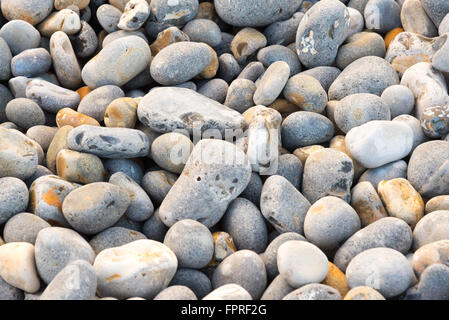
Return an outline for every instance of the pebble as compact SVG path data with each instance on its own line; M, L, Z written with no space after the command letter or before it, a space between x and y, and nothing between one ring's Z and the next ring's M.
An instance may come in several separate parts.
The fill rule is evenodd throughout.
M252 299L258 299L262 296L267 284L267 277L264 263L260 257L254 251L246 250L240 250L225 258L215 270L212 276L211 282L214 289L220 288L221 286L229 284L235 284L240 286L246 290L251 295Z
M198 269L205 267L211 260L214 252L214 244L212 235L206 226L199 222L189 219L186 219L179 221L169 228L164 239L164 244L174 252L178 260L179 267Z
M227 82L222 79L213 79L208 81L197 90L198 93L218 102L223 104L225 101L227 94L228 89L228 85Z
M333 116L334 116L334 120L339 129L346 133L348 133L353 128L357 127L374 120L391 120L391 114L389 106L379 97L373 94L365 93L347 95L343 100L338 101Z
M53 13L49 16L37 27L42 36L51 37L55 32L60 31L64 32L68 35L72 35L77 33L81 28L81 24L79 15L75 11L68 9L64 9Z
M241 68L239 64L232 54L228 53L223 53L219 58L219 67L217 76L227 82L231 82L234 79L240 74L241 70Z
M357 93L370 93L380 96L383 91L388 87L392 85L399 84L399 78L394 68L386 61L380 57L372 56L367 56L356 60L346 67L331 85L328 92L329 100L340 100L349 95Z
M402 85L394 85L385 89L382 94L381 98L385 104L389 107L391 115L391 119L404 114L411 114L412 111L415 105L415 101L413 93L409 88Z
M261 62L257 61L252 61L247 64L243 69L238 76L238 79L246 79L251 81L254 82L265 72L265 68L263 64Z
M429 107L425 109L421 116L421 126L423 130L425 135L430 138L440 138L446 136L449 132L449 104L444 106L435 106Z
M98 254L93 265L97 278L98 283L97 290L100 296L106 297L110 296L120 299L124 299L132 297L141 297L147 299L152 299L160 292L167 287L175 274L178 266L178 262L174 253L166 246L160 242L144 239L139 240L117 247L104 250Z
M24 212L13 216L13 217L8 220L4 227L3 234L4 239L6 243L15 242L26 242L30 243L34 245L37 236L40 230L52 226L44 220L36 215Z
M352 156L366 168L376 168L391 162L402 159L410 153L413 145L413 130L407 125L399 122L383 121L377 120L368 122L360 126L352 128L347 134L345 139L347 147Z
M77 260L68 264L55 276L42 293L39 298L39 300L94 300L97 284L96 275L94 269L90 263L84 260Z
M367 56L377 56L383 58L386 52L384 39L378 34L373 32L360 32L352 35L347 39L345 44L340 47L336 59L336 64L338 68L343 70L350 64L360 58Z
M196 129L204 130L211 129L219 130L223 137L226 129L243 129L245 125L243 117L236 111L202 95L190 89L174 87L166 87L152 89L140 102L137 111L138 119L144 124L156 132L165 133L173 131L176 129L184 129L191 133ZM182 109L178 108L179 103L183 105Z
M321 85L326 92L328 91L331 85L341 73L340 69L336 68L337 67L324 66L320 66L318 67L312 68L304 71L300 74L305 75L307 75L312 77L319 81Z
M330 140L334 133L334 127L331 121L324 116L313 112L305 111L298 111L300 112L295 112L290 115L283 121L281 129L282 137L282 146L290 150L293 150L298 148L326 142Z
M2 150L0 150L0 177L15 177L24 180L33 175L37 168L38 162L38 154L37 150L30 139L19 131L2 128L0 128L0 145L2 145Z
M272 226L280 233L291 232L296 232L300 234L304 234L304 221L306 214L310 207L310 202L284 177L277 175L275 175L270 177L265 181L260 198L260 208L263 215Z
M224 0L218 0L213 2L219 17L227 23L233 26L244 26L259 27L266 26L274 22L288 18L300 7L301 3L293 0L283 0L262 4L257 1L237 0L232 2Z
M416 225L413 231L413 245L416 250L427 244L437 241L442 240L448 239L449 225L447 222L447 218L449 215L449 211L445 210L437 210L425 215Z
M142 27L150 15L150 7L149 3L145 0L129 0L126 4L117 26L119 28L123 30L127 30L132 31L137 30Z
M323 250L336 249L342 243L356 232L360 230L361 224L360 219L356 212L351 206L341 199L333 196L326 196L313 203L307 212L304 222L304 233L308 241L309 241Z
M100 182L95 182L76 189L72 191L66 196L62 205L62 211L69 224L78 231L85 234L96 234L115 224L128 208L130 204L130 198L129 194L119 187L110 183Z
M284 278L280 275L278 275L269 285L262 296L260 300L282 300L282 298L291 292L295 290L295 288L291 287Z
M77 151L90 153L105 158L131 158L142 157L148 155L150 147L148 137L140 131L135 129L121 128L110 128L87 125L83 125L71 130L67 137L67 142L70 149Z
M56 226L68 227L69 225L62 213L62 204L66 196L72 191L76 189L79 185L66 181L59 176L51 175L48 175L37 178L32 184L29 190L30 204L30 211L50 224Z
M226 284L219 287L214 290L202 299L204 300L253 300L253 299L249 292L239 285L233 283L229 284Z
M65 180L70 182L86 184L103 181L104 179L105 173L103 164L100 158L92 154L78 152L66 149L59 151L56 158L56 170L59 176Z
M91 117L100 122L104 120L104 115L109 105L116 99L121 98L125 96L125 94L121 88L117 86L113 85L105 85L93 90L86 95L79 104L77 111L83 114Z
M396 296L406 291L412 285L413 277L413 271L410 264L405 256L396 250L389 248L373 248L364 251L353 258L349 264L346 273L349 286L352 288L365 285L379 291L384 297L388 298Z
M196 296L192 290L187 287L183 286L171 286L161 291L153 300L198 300Z
M449 14L449 4L444 1L440 0L434 1L426 0L422 0L421 2L424 9L428 15L432 20L437 27L438 27L443 19L448 12Z
M349 13L350 19L350 26L348 34L348 38L349 37L364 30L365 25L365 21L362 13L355 9L350 7L346 7Z
M20 127L27 130L35 126L44 125L46 122L44 111L39 107L39 105L32 100L24 98L19 98L11 100L7 103L5 110L6 116L8 120L14 123Z
M1 10L4 17L8 20L23 20L33 25L37 24L47 17L51 12L53 8L54 0L5 0L1 2Z
M385 300L385 298L376 290L370 287L366 286L360 286L352 288L344 297L344 300Z
M376 221L385 217L387 217L387 213L378 193L371 183L367 181L361 181L351 189L351 205L359 216L361 222L361 226L365 227Z
M79 234L71 229L56 227L44 228L38 233L35 244L35 256L36 266L40 277L44 282L48 284L69 264L77 260L84 260L91 264L93 263L95 257L95 253L86 240Z
M341 300L341 296L339 292L335 289L327 285L321 284L308 284L286 295L282 300Z
M449 197L446 195L441 195L443 196L438 196L434 197L427 201L426 205L425 206L425 212L426 214L434 211L441 210L448 210L449 208Z
M299 288L307 284L320 282L325 279L328 272L328 261L326 256L319 248L312 244L304 241L291 240L284 243L279 247L277 257L277 263L280 275L286 280L288 284L294 288Z
M142 227L142 233L149 239L161 242L163 242L165 235L168 230L168 228L162 221L159 216L159 212L157 208L154 212L149 219L145 221Z
M156 39L150 46L152 54L155 56L163 49L172 44L176 42L186 41L190 41L190 37L179 29L173 26L166 29L162 31L158 34Z
M267 245L268 237L267 228L262 214L256 206L249 200L242 198L237 198L230 203L222 220L223 230L231 235L237 249L240 250L247 249L259 253L263 252Z
M163 85L174 85L183 83L190 80L199 74L211 63L212 59L211 51L207 45L201 43L187 42L184 41L171 44L160 51L154 58L151 63L151 75L154 80Z
M94 236L89 242L89 244L97 255L102 251L106 249L117 247L139 240L146 239L145 235L139 232L129 229L121 227L111 227Z
M385 33L393 29L401 26L401 21L400 16L401 10L399 5L396 1L392 0L370 0L366 5L364 10L364 14L365 22L367 29L376 31L380 33Z
M134 128L137 120L137 103L134 99L130 98L117 98L111 102L105 111L104 116L104 121L106 126L109 127Z
M434 37L438 35L438 31L434 24L427 14L423 7L421 0L406 0L402 6L400 16L402 25L405 31L420 34L426 37Z
M423 143L414 150L410 158L407 170L407 178L415 189L424 197L432 197L447 194L449 186L446 182L448 176L446 172L446 168L448 164L447 160L449 156L448 151L449 142L438 140Z
M0 30L0 37L4 39L8 45L10 49L13 56L15 56L25 50L30 49L36 48L40 45L41 36L38 30L29 23L25 21L21 20L12 20L2 26ZM13 2L12 0L7 2Z
M57 31L50 37L50 50L54 68L59 81L65 88L76 89L80 86L82 81L81 76L81 69L75 53L72 46L69 38L65 32Z
M40 282L35 263L35 248L32 244L25 242L10 242L12 243L3 244L0 249L0 275L3 280L13 287L23 290L28 293L36 293L40 287Z
M413 238L411 229L406 222L398 218L392 217L386 217L378 220L358 231L342 244L335 254L333 262L340 270L345 272L348 265L353 259L357 255L369 249L381 247L384 247L393 249L404 254L408 253L412 245Z
M310 76L302 74L298 74L290 78L285 86L283 93L286 99L291 102L298 106L301 110L310 112L321 113L325 109L327 101L327 95L325 91L318 80Z
M245 62L248 57L255 53L260 49L265 47L267 44L267 40L263 33L260 32L253 28L244 28L237 33L234 37L230 44L230 48L236 60L240 63Z
M254 105L253 98L255 92L257 88L253 81L246 79L236 79L232 81L226 93L226 97L224 105L241 113L243 113Z
M284 232L276 237L269 243L261 257L265 264L268 279L274 279L279 273L277 262L278 250L281 245L286 242L291 240L306 241L306 240L303 236L296 232Z
M99 7L98 8L96 12L96 16L100 25L107 33L111 33L118 30L118 26L117 26L120 20L122 13L123 12L114 6L109 4L104 4Z
M24 292L21 290L11 285L5 281L0 277L0 299L5 300L24 300Z
M308 157L305 163L304 168L302 188L302 193L312 204L324 196L335 196L349 203L351 196L350 190L354 175L354 170L352 160L344 153L340 151L328 148L325 148L314 152Z
M200 271L193 269L183 268L179 268L170 283L171 286L182 286L187 287L192 290L195 295L198 299L202 299L209 293L212 291L212 287L211 283L209 279L205 274Z
M291 50L281 45L272 45L264 48L258 51L257 58L260 62L262 62L265 67L268 67L274 63L278 61L282 61L288 64L290 71L290 77L300 72L302 68L298 58L296 54Z
M172 2L169 0L156 0L151 2L151 12L152 14L158 22L164 23L177 26L181 26L185 24L191 20L195 17L198 11L199 5L198 0L180 0L176 2Z
M114 41L102 49L99 54L89 61L82 69L82 80L92 89L107 85L113 85L122 86L128 82L144 70L150 62L151 56L150 46L142 38L135 36L129 36L121 39L121 41ZM157 65L154 60L151 65Z
M11 71L14 77L20 76L31 77L36 76L40 74L45 73L50 69L52 63L50 55L46 49L40 48L34 49L28 49L23 51L12 58L11 63Z
M174 185L178 178L178 175L172 173L164 170L154 170L156 171L151 171L145 174L142 179L142 186L147 193L151 199L160 204L165 198L172 186Z
M300 21L304 17L304 13L300 12L295 12L289 19L285 20L281 20L274 22L265 28L264 34L267 39L267 45L279 45L286 46L290 44L295 42L296 32L298 28Z
M214 21L207 19L201 19L195 18L197 19L192 20L185 25L183 29L183 32L188 35L191 41L198 42L202 42L207 44L213 47L218 46L222 41L222 36L221 31L218 25Z
M401 178L397 178L386 181L381 181L378 186L378 191L381 198L389 215L395 217L402 219L410 225L413 230L416 224L424 215L424 203L420 195L413 187L408 180Z
M33 100L35 102L45 111L56 114L60 110L64 108L70 108L74 109L80 102L80 98L79 94L74 91L67 89L44 80L38 79L34 79L27 83L26 90L26 98Z

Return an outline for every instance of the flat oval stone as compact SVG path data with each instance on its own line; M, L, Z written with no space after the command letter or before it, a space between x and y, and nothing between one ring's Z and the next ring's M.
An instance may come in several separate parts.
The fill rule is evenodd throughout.
M102 297L115 297L119 299L124 299L132 297L142 297L148 299L152 299L160 292L167 287L175 274L178 265L176 255L166 246L156 241L143 239L145 240L138 240L122 246L104 250L95 258L94 267L98 282L98 290Z
M29 23L25 21L21 20L12 20L1 27L0 32L0 36L5 40L14 56L18 54L27 49L37 48L40 44L41 38L39 31L35 28ZM7 2L15 3L15 0L11 0ZM51 2L51 0L47 0Z
M56 167L58 175L65 180L76 183L81 183L86 184L96 182L104 181L105 172L103 164L100 158L92 154L78 152L66 149L62 149L58 154L56 158Z
M119 22L122 12L121 10L114 6L109 4L103 4L98 7L98 8L96 12L96 16L100 25L107 33L111 33L118 30L117 26Z
M361 223L356 211L346 202L339 198L331 196L326 196L316 201L308 210L304 222L304 233L308 241L314 244L323 250L329 250L338 248L338 246L360 229Z
M192 20L185 25L182 31L187 34L191 41L198 42L203 42L208 44L213 47L218 46L222 41L222 36L221 31L218 25L214 21L207 19L201 19L195 18L197 19Z
M218 0L214 2L215 9L220 18L230 25L242 27L243 26L259 27L266 26L274 22L287 19L298 9L301 4L295 1L289 0L283 0L261 4L259 1L249 0L234 0L230 1Z
M438 196L434 197L427 201L425 208L425 212L426 214L434 211L441 210L449 210L449 196L447 195L440 195L442 196Z
M342 244L335 254L333 262L337 267L343 271L345 271L348 265L353 258L360 253L372 248L382 247L391 248L404 254L408 253L412 245L413 238L411 229L406 222L400 219L392 217L385 217L374 222L359 231L358 231Z
M279 270L281 276L286 280L288 284L294 288L298 288L310 283L318 283L325 279L328 272L328 260L325 254L316 246L305 241L291 240L284 243L279 247L277 257L277 263Z
M192 133L194 129L204 131L208 129L217 129L224 137L225 129L230 130L243 129L245 125L244 119L240 113L200 94L190 89L174 87L167 87L165 88L156 88L150 91L140 102L137 111L138 118L144 124L157 132L165 133L173 131L177 129L185 129ZM179 108L180 104L184 108Z
M424 197L430 197L447 194L449 190L448 182L449 176L448 170L449 168L449 142L438 140L423 143L414 150L410 158L407 173L407 178L416 190Z
M409 262L405 256L399 252L390 248L372 248L361 253L352 259L346 271L348 283L351 288L366 285L380 292L383 296L387 298L396 296L404 292L412 285L413 277L413 271Z
M279 233L292 232L296 232L300 234L304 233L303 225L306 214L310 206L309 202L286 178L276 175L275 175L268 178L263 185L260 204L261 211L263 215Z
M38 163L38 153L36 149L29 138L20 132L16 130L5 129L0 127L0 144L2 147L0 151L0 177L15 177L23 180L28 178L36 171Z
M84 260L91 264L93 263L95 257L95 253L85 239L79 234L71 229L56 227L49 227L41 230L38 234L35 245L35 257L37 269L42 280L48 284L54 279L61 270L69 264L77 260Z
M210 64L212 57L209 47L202 43L188 42L178 42L170 45L161 50L152 60L150 70L152 78L159 83L165 85L176 85L188 81L200 73Z
M46 121L44 112L37 103L29 99L23 98L17 98L17 99L10 100L6 106L5 111L7 119L17 125L21 128L28 129L35 126L45 124Z
M180 174L182 171L194 146L190 139L182 134L174 132L164 134L155 139L151 146L151 158L162 168L174 173Z
M34 49L28 49L23 51L17 55L12 58L11 63L11 69L12 73L15 77L20 76L32 77L46 72L51 68L52 63L50 55L46 49L40 48Z
M298 111L300 112L295 112L290 115L283 121L281 130L282 136L282 143L284 147L290 150L293 150L297 148L311 145L325 142L331 139L334 133L334 128L332 122L324 116L317 113L305 111Z
M82 233L89 234L95 234L115 224L127 209L130 203L130 197L128 193L121 188L110 183L98 182L89 184L72 191L66 196L62 205L62 211L65 217L72 227Z
M378 121L371 121L360 126L352 129L347 133L345 140L349 151L354 158L367 168L375 168L394 161L402 159L410 153L413 145L413 132L410 127L403 123L388 121Z
M398 178L380 182L378 186L378 191L381 198L384 203L389 216L400 218L407 222L411 227L413 229L418 221L424 216L424 203L420 195L413 187L408 180L401 178Z
M338 48L343 42L347 36L350 26L350 16L346 6L337 0L327 0L329 1L318 2L306 12L298 27L296 38L296 49L300 60L303 65L309 68L320 66L328 66L333 63L337 55Z
M35 261L35 248L32 244L25 242L12 242L1 246L0 247L0 274L4 281L13 286L29 293L36 293L40 287L40 280L36 268Z
M340 100L351 94L360 93L371 93L380 96L383 91L388 87L392 85L399 84L399 79L397 73L387 61L379 57L371 56L367 56L356 60L346 67L329 88L329 100Z
M54 12L43 21L38 27L38 29L43 36L47 37L51 37L55 32L60 31L64 32L68 35L72 35L77 33L81 27L80 18L78 14L72 10L68 9L62 9L62 10Z
M190 219L199 221L208 227L215 225L222 217L229 203L237 197L247 186L251 177L251 167L247 157L242 150L228 142L215 139L204 139L197 143L193 150L181 175L165 197L159 209L161 219L167 226L171 226L178 221L184 219Z
M1 10L4 17L8 20L23 20L33 25L37 24L48 16L52 12L54 0L30 0L6 0L1 2Z
M151 59L151 53L150 48L146 41L139 37L135 36L123 37L118 41L113 41L102 49L99 54L89 61L82 70L82 78L86 85L93 89L106 85L113 85L122 86L146 69Z
M149 152L149 141L147 136L142 132L136 129L120 128L110 128L86 125L82 125L70 131L67 137L67 141L69 148L76 151L90 153L105 158L134 158L147 156Z
M42 293L39 300L94 300L97 284L96 274L93 267L89 262L82 260L78 260L69 264L57 274L53 280L49 284ZM77 283L74 286L73 283Z
M57 113L61 109L66 108L70 108L74 109L80 102L80 98L79 94L74 91L64 88L44 80L38 79L34 79L27 83L26 90L26 97L36 102L42 109L51 113Z
M406 0L402 6L400 16L402 25L405 31L420 34L427 37L435 37L438 33L437 29L432 21L429 17L424 9L422 4L420 0Z
M257 30L253 28L243 28L235 35L230 44L230 48L236 60L240 63L245 62L248 57L255 53L260 49L266 46L267 42L266 38L262 33Z
M264 74L261 78L253 97L255 105L262 105L266 106L272 104L282 91L287 82L290 72L289 66L286 62L282 61L277 61L270 65L267 69Z
M327 101L327 95L325 91L318 80L310 76L302 74L297 74L289 79L283 91L283 94L286 99L291 102L298 106L301 110L306 111L321 113L325 109Z
M71 39L73 47L77 57L82 58L86 58L90 57L94 54L97 49L98 45L98 38L96 34L94 29L85 21L81 21L81 27L80 31L76 34L69 37Z
M349 203L351 196L350 190L353 180L354 172L352 160L343 152L329 148L325 148L314 152L308 157L305 163L303 176L302 193L312 204L324 196L335 196Z

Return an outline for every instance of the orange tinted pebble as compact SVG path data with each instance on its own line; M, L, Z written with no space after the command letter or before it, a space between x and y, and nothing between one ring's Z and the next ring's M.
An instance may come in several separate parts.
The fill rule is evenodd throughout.
M347 293L349 291L349 287L347 283L345 274L336 266L333 263L329 262L329 268L328 273L326 277L323 281L322 283L329 286L333 287L335 289L340 292L340 293L343 298Z
M80 96L81 100L89 93L92 91L89 87L85 86L80 88L76 91Z
M384 41L385 41L386 49L388 49L388 47L391 42L399 33L404 32L404 29L402 28L396 28L394 29L393 29L386 34Z
M57 113L56 118L56 122L58 127L60 128L66 125L71 125L69 126L75 127L83 125L87 125L100 126L99 122L93 118L78 112L70 108L63 108Z

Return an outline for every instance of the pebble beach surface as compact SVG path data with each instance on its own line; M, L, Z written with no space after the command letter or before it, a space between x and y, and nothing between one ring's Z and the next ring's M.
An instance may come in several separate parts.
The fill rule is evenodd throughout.
M0 300L419 300L449 300L449 0L0 0Z

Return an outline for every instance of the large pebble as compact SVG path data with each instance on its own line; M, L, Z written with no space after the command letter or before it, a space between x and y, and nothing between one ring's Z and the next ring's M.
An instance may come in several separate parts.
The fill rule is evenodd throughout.
M11 242L26 242L30 243L34 245L37 235L41 230L51 226L47 222L36 215L24 212L16 215L10 219L8 221L5 225L3 233L4 240L8 243Z
M98 282L98 291L101 296L106 297L115 297L120 299L124 299L132 297L140 297L148 299L152 299L161 291L167 287L175 274L178 265L176 256L170 249L161 243L151 240L143 240L135 241L119 247L104 250L95 258L94 267Z
M360 286L367 286L377 290L386 298L393 297L405 292L412 284L413 278L413 271L409 262L405 256L399 252L390 248L373 248L365 251L354 257L348 266L346 273L349 286L352 288Z
M286 62L282 61L277 61L270 65L267 69L264 74L261 78L253 97L255 105L262 105L267 106L274 102L279 95L282 91L288 80L290 72L289 66Z
M92 89L107 85L113 85L122 86L146 69L151 59L151 53L150 48L146 41L139 37L135 36L123 37L118 41L114 41L102 49L99 54L89 61L82 69L82 80Z
M325 0L317 3L309 10L306 13L299 25L296 37L296 49L300 60L302 64L309 68L332 65L337 55L338 49L345 39L349 31L350 25L350 16L346 6L337 0Z
M80 66L67 34L61 31L57 31L50 37L50 50L55 71L59 81L65 88L76 89L80 87L81 83L81 71Z
M61 270L63 270L68 264L77 260L84 260L92 264L96 255L93 250L84 238L76 232L70 229L57 227L49 227L41 230L38 234L35 245L35 256L37 269L41 278L45 283L49 284Z
M401 10L399 5L396 1L392 0L370 0L365 7L364 14L365 22L367 29L375 31L381 33L385 33L395 28L401 27L401 23L400 14Z
M17 125L21 128L26 129L36 126L45 124L46 118L44 112L37 103L29 99L23 98L17 98L10 101L6 106L5 111L7 119Z
M160 217L166 225L171 226L178 221L184 219L191 219L199 221L208 227L215 225L222 217L229 203L239 195L247 186L251 177L251 167L245 154L231 143L214 139L205 139L196 144L181 175L165 197L160 207ZM195 201L191 201L194 194Z
M227 284L236 284L242 287L250 293L253 299L259 299L266 287L267 281L265 266L262 260L254 251L246 250L240 250L225 258L215 270L212 277L212 285L215 289Z
M413 145L413 130L407 125L399 122L385 121L376 120L378 121L371 121L360 126L352 128L347 134L345 140L349 151L354 158L367 168L376 168L391 162L402 159L410 153Z
M51 12L53 8L54 0L5 0L1 2L1 10L4 17L8 20L23 20L34 25L38 23L47 17Z
M86 125L82 125L70 131L67 137L67 141L69 148L76 151L89 153L106 158L133 158L146 156L149 152L149 141L147 136L139 130L126 128L110 128Z
M43 21L38 27L38 29L43 36L47 37L51 37L55 32L60 31L64 32L68 35L72 35L77 33L81 29L81 24L79 15L74 11L70 9L64 9L59 11L54 12Z
M413 232L414 248L418 249L427 244L437 241L442 240L449 239L449 222L448 224L449 210L438 210L430 213L426 215L417 223Z
M0 179L0 224L2 224L9 220L11 217L18 213L25 211L28 205L29 198L27 188L24 182L17 178L11 177L4 177Z
M304 221L304 234L309 241L323 250L328 250L337 248L347 239L360 229L361 223L356 211L346 202L339 198L331 196L326 196L315 202L309 209Z
M326 256L319 248L312 244L304 241L291 240L284 243L279 247L277 257L277 263L280 274L287 282L291 287L298 288L310 283L317 283L323 281L328 272L328 260Z
M348 265L353 258L360 253L372 248L383 247L391 248L404 254L408 253L411 247L413 238L411 229L404 220L392 217L387 217L378 220L357 232L352 236L339 248L334 257L334 264L343 271L345 271Z
M307 199L312 203L325 196L334 196L342 199L349 203L351 197L350 190L354 175L354 169L352 160L343 152L329 148L325 148L314 152L308 157L305 163L303 177L302 192Z
M35 260L35 248L32 244L25 242L10 242L12 243L5 244L0 247L0 276L10 285L29 293L36 293L40 287L40 280L36 269Z
M130 203L130 195L120 187L114 185L109 183L98 182L86 185L71 192L66 196L62 205L62 211L69 224L80 232L87 234L95 234L115 224L118 220L126 211Z
M230 1L224 0L216 0L214 3L215 8L219 17L229 24L235 26L245 26L260 27L268 25L279 20L284 20L290 17L298 9L301 4L301 2L290 0L282 0L273 2L263 3L263 4L256 0L234 0Z
M137 112L139 120L156 132L164 133L174 131L177 129L186 129L191 133L195 130L202 130L213 129L214 132L218 130L224 138L225 129L243 129L245 125L243 117L238 112L200 94L190 89L174 87L168 87L164 88L156 88L152 90L140 101ZM184 108L178 108L180 104Z
M150 7L149 3L145 0L132 0L127 2L119 21L117 27L123 30L128 30L130 31L137 30L142 27L150 15Z
M327 101L327 96L326 92L321 85L319 81L312 77L301 73L290 78L285 86L283 93L284 97L289 101L293 103L298 106L301 110L306 111L320 113L325 109Z
M50 55L46 49L40 48L34 49L28 49L23 51L17 55L12 58L11 63L11 72L15 77L20 76L32 77L47 72L50 68L52 63Z
M26 90L26 98L30 99L34 101L45 111L52 113L56 113L60 110L64 108L70 108L74 109L80 102L80 98L79 94L73 91L54 84L50 82L44 80L38 79L34 79L27 83Z

